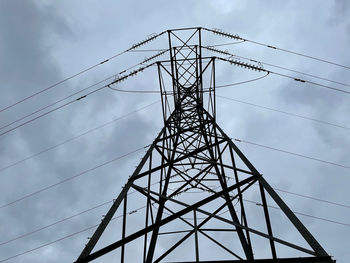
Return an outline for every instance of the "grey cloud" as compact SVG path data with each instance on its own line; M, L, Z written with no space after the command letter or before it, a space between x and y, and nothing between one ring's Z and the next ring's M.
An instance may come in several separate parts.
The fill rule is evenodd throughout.
M182 26L198 26L217 27L255 40L322 57L338 60L347 65L350 58L341 50L346 50L349 42L345 20L348 8L346 1L337 1L335 5L313 1L304 4L303 8L293 1L252 2L233 1L233 4L222 1L220 5L213 1L179 1L171 4L163 1L128 1L124 3L112 1L87 2L65 1L54 2L22 1L1 1L0 6L0 79L2 80L0 102L1 107L9 104L126 48L151 33ZM160 104L36 157L1 173L1 205L36 190L78 173L97 164L152 142L162 125ZM18 203L1 211L0 224L12 231L1 231L0 242L106 201L116 196L144 153L140 152ZM1 167L32 154L123 114L159 99L158 95L121 94L106 89L53 113L0 138ZM341 163L347 164L349 143L347 131L337 130L308 122L237 105L219 98L218 118L226 133L233 137L239 136L262 143ZM340 202L349 203L347 196L348 174L346 170L242 144L237 144L271 183L280 188ZM349 108L348 97L310 86L268 77L262 81L222 91L225 96L238 97L268 106L273 106L322 119L347 122ZM1 123L5 124L12 120L99 80L122 70L143 58L144 54L126 54L9 111L0 113ZM46 243L99 222L109 204L61 224L0 248L1 259ZM347 71L326 66L277 53L245 43L226 47L231 51L302 70L324 73L326 77L347 82ZM76 259L92 230L16 258L12 262L70 262ZM345 227L300 217L330 254L334 255L338 262L347 262L350 253L337 244L348 241ZM348 210L332 208L304 199L280 194L294 210L345 222L349 215ZM159 90L154 70L148 70L119 86L136 90ZM243 78L251 76L225 69L216 75L222 84L234 82L239 74ZM277 234L284 230L279 211L273 211ZM216 38L208 34L208 39L221 43L230 42L230 39ZM337 36L337 52L334 48L335 42L328 35ZM251 204L251 214L255 213L256 205ZM292 231L287 231L286 236L293 239ZM337 26L328 21L336 18ZM142 48L152 48L153 43ZM106 241L113 238L111 233Z

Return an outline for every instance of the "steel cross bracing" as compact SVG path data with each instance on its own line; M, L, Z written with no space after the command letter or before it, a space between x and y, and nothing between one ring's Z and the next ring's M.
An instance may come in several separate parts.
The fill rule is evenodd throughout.
M244 155L216 123L215 94L215 57L202 57L201 28L185 29L188 34L185 38L179 36L184 30L168 30L170 60L157 62L164 120L164 126L127 182L82 252L76 262L89 262L113 251L117 261L124 262L283 262L334 262L311 234L265 180ZM268 200L280 207L290 225L300 236L304 243L300 245L274 235L272 221L267 204ZM253 192L259 196L263 209L246 207L244 197ZM108 245L99 248L95 247L103 233L107 234L111 233L118 238ZM117 211L123 215L118 228L111 227L108 231L104 231ZM136 202L138 206L144 205L145 209L137 214L137 221L128 210L128 205ZM291 249L296 257L286 257L278 251L282 247ZM131 196L132 190L137 192ZM204 89L203 81L207 82ZM259 241L256 246L257 237Z

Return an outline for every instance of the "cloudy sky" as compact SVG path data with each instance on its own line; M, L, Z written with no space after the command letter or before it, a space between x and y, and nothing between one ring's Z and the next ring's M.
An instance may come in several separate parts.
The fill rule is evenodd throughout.
M117 195L145 152L144 146L149 145L162 127L161 105L158 94L121 93L105 89L20 127L10 130L38 115L7 125L41 108L126 69L153 53L147 52L133 53L129 52L19 104L0 112L0 165L0 262L72 262L77 258L93 229L59 240L64 237L97 224L109 208L109 203L43 230L27 234L58 221L112 200ZM222 29L245 38L350 66L350 4L346 1L232 1L226 0L204 1L67 1L0 0L0 76L1 84L0 109L12 104L127 49L133 44L144 39L149 35L173 28L198 26ZM341 263L350 261L349 243L350 225L350 197L348 189L350 184L350 147L349 94L271 75L259 81L220 89L217 94L227 98L217 97L217 122L230 137L303 155L333 163L327 163L304 158L242 142L237 144L272 186L279 189L336 203L331 204L282 192L278 193L294 211L333 221L327 221L302 215L298 216L329 254ZM232 53L344 83L350 83L349 69L247 43L241 43L222 47ZM123 88L138 90L155 90L159 89L156 69L152 68L121 84ZM222 63L217 72L217 83L223 85L260 76ZM277 69L270 68L275 71L349 91L350 87ZM208 45L229 43L233 40L215 37L209 33L203 37ZM334 124L330 125L250 105L258 105ZM136 150L137 151L97 169L85 173L88 169ZM161 41L141 48L167 48ZM84 94L84 92L41 112L46 112ZM52 186L65 179L80 174L72 180ZM279 217L280 211L271 211L271 216Z

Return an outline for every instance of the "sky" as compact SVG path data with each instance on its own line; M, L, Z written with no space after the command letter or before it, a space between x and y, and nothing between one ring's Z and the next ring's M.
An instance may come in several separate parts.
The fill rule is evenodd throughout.
M28 123L23 123L38 115L7 125L41 108L126 69L154 53L145 51L125 53L84 73L18 104L0 112L0 133L0 262L72 262L77 258L94 228L67 238L62 238L98 224L138 163L163 125L159 94L122 93L108 89L104 89ZM0 109L10 105L129 48L133 44L143 40L149 35L173 28L190 27L218 28L248 39L330 61L350 67L349 45L350 41L350 5L348 1L276 1L231 1L227 0L179 1L67 1L0 0L0 76L1 84ZM293 211L313 216L297 215L329 254L340 263L349 262L350 196L347 189L350 184L349 94L270 74L259 81L218 89L217 106L217 122L230 137L310 157L315 160L238 141L238 146L272 186L278 189L332 202L338 205L318 201L282 192L278 192ZM349 69L245 42L221 47L229 52L346 84L342 85L275 68L267 68L274 71L326 85L349 92ZM221 63L216 72L217 85L228 84L256 78L259 74ZM120 84L121 88L133 90L159 90L156 68L151 68ZM207 45L232 43L232 39L222 38L206 33L203 37ZM58 224L36 231L55 222L99 205L105 202L109 203ZM165 40L144 45L139 49L167 48ZM330 123L334 126L266 109L266 107ZM46 112L86 93L84 92L44 110ZM94 170L89 169L113 159L118 159ZM271 211L271 217L279 218L281 211ZM64 183L55 184L71 177Z

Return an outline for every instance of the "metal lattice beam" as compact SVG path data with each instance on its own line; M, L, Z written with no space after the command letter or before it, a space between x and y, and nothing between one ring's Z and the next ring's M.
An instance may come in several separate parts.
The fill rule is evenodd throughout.
M168 30L170 60L157 62L158 73L162 102L164 127L155 139L88 243L76 262L89 262L115 250L120 251L120 262L128 262L128 250L136 241L141 240L142 245L141 262L171 262L170 256L178 253L179 247L186 244L184 249L192 249L180 256L188 256L188 260L175 262L228 262L294 263L312 262L329 263L334 262L322 247L271 187L248 159L216 123L215 88L215 57L202 57L201 28L179 30L191 32L184 38L180 38L178 30ZM303 246L274 236L273 225L267 203L272 200L281 209L289 223L309 246ZM245 207L244 196L253 189L255 182L259 186L253 190L260 196L263 209L259 217L266 230L253 228L251 212ZM137 203L144 202L146 210L140 219L143 227L132 231L127 228L129 215L127 211L131 201L127 194L132 190L138 194ZM120 239L94 251L96 245L117 211L121 211L122 217L119 227ZM203 239L219 250L223 256L212 261L204 259L201 251ZM271 258L259 257L256 248L253 235L265 239L266 251L270 251ZM279 254L276 243L294 250L299 257L284 257ZM203 79L210 79L209 89L203 89ZM216 233L221 233L229 236L226 241L216 237ZM164 76L170 77L170 82L165 80Z

